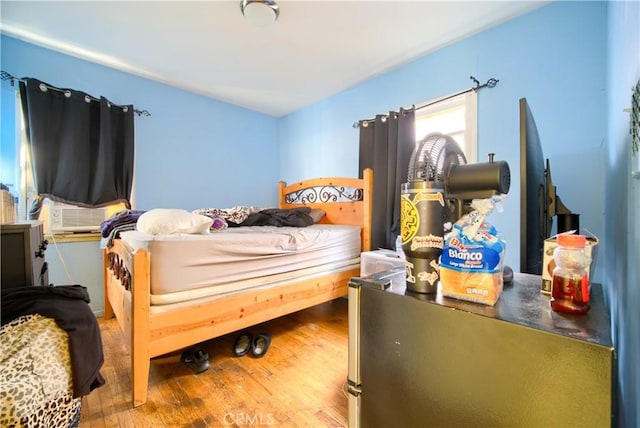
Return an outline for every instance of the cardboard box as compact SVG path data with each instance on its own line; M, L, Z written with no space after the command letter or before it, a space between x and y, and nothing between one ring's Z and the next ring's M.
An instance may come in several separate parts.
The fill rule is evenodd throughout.
M552 286L552 274L555 264L553 257L554 250L558 247L557 242L556 235L545 240L543 250L542 279L542 284L541 289L542 293L550 295ZM592 235L587 235L587 243L585 247L585 253L591 258L591 262L589 268L587 271L590 278L592 276L597 253L598 238Z
M377 251L361 252L361 265L360 272L361 276L366 276L375 273L399 267L405 267L405 259L398 257L396 253L390 250L375 250Z
M0 192L0 224L10 224L15 223L16 219L16 208L13 195L12 195L6 190L2 189Z

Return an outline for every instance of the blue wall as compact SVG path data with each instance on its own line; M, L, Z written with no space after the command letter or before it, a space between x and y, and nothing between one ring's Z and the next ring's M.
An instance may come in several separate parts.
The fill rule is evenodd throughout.
M605 158L606 166L606 228L607 244L605 250L606 273L605 282L608 286L614 341L618 354L620 374L619 379L619 426L640 427L640 384L639 380L640 372L640 221L640 180L631 178L631 172L640 170L640 155L631 156L631 137L629 133L630 115L623 110L631 108L631 90L640 79L640 2L634 1L609 3L608 24L608 100L608 150Z
M135 157L135 208L144 210L157 207L172 207L190 209L205 207L228 207L239 205L274 206L277 202L279 171L277 137L278 120L269 116L198 95L49 50L3 35L0 39L2 69L17 77L33 77L58 87L67 87L84 91L94 96L104 96L118 104L133 104L138 110L147 109L151 117L135 117L136 152ZM87 286L92 297L91 307L98 316L103 312L102 259L98 242L68 243L54 243L52 239L47 254L50 282L57 285L75 283ZM2 126L0 149L1 162L0 181L18 184L15 169L15 88L7 82L2 82L1 114L0 119Z
M189 209L204 207L227 207L238 205L273 206L277 200L277 182L279 178L279 168L277 138L277 119L272 117L198 95L49 50L3 35L1 39L1 57L2 69L17 77L33 77L58 87L65 87L81 90L95 96L104 96L118 104L133 104L138 110L147 109L152 117L135 117L136 151L136 208L143 209L158 207L178 207ZM13 154L15 117L13 88L6 82L2 83L2 160L3 172L6 158Z
M493 214L490 220L508 240L506 263L518 271L520 234L519 125L518 104L520 97L526 97L535 117L546 157L550 158L553 180L564 203L573 211L581 214L581 225L604 240L604 142L606 135L605 108L607 7L603 2L560 2L545 6L521 17L440 50L401 68L365 82L283 118L280 131L280 149L281 177L285 180L299 180L311 172L332 175L355 175L358 167L358 130L351 127L353 123L386 111L406 107L471 87L470 74L482 82L492 77L500 80L496 88L480 90L478 98L479 124L479 160L485 160L488 152L496 152L496 159L509 161L512 183L503 214ZM599 257L593 280L602 281L603 260Z

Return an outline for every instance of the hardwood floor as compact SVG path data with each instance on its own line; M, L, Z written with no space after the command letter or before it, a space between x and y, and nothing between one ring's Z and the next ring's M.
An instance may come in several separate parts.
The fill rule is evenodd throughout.
M106 362L100 370L107 383L84 398L79 428L100 427L235 427L258 426L299 427L346 427L348 423L347 396L346 390L348 341L347 299L339 299L284 317L261 324L248 330L255 334L265 332L272 336L271 346L263 359L250 356L234 357L232 351L237 332L200 344L209 354L211 367L205 372L197 375L180 362L180 352L156 358L151 361L149 390L147 403L137 408L132 408L131 397L130 356L116 320L99 319Z

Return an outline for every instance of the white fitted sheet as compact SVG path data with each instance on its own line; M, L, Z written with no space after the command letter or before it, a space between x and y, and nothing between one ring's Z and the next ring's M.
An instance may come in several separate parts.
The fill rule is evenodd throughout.
M240 290L325 271L339 270L358 263L361 247L360 228L356 226L318 224L303 228L262 226L230 228L205 235L150 235L137 231L124 231L119 236L135 250L143 247L149 250L151 257L151 303L155 305L166 304Z

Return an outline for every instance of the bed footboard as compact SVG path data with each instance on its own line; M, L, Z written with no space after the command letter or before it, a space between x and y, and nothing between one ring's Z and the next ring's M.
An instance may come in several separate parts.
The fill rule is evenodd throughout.
M150 339L149 328L151 319L149 295L150 295L149 255L147 251L139 250L135 252L121 240L115 240L112 247L104 250L103 260L104 270L105 318L110 318L115 315L126 338L131 357L131 364L133 389L132 393L134 407L146 402L150 361L149 344Z

